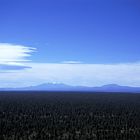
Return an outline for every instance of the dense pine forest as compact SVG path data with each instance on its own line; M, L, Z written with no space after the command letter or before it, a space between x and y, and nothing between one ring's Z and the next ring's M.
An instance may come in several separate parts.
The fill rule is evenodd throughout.
M80 92L82 93L74 92L1 92L0 95L0 140L140 140L140 94L122 93L88 93Z

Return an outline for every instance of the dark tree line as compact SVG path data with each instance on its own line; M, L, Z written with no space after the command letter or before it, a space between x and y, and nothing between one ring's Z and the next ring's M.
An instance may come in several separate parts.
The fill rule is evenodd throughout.
M25 93L11 92L4 92L0 94L0 140L140 140L140 94L112 93L49 93L37 92L33 93L29 92Z

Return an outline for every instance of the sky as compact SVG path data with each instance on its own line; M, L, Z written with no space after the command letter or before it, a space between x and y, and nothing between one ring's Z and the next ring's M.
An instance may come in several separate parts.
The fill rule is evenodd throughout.
M37 85L43 83L62 83L70 85L99 86L107 84L115 84L140 87L140 10L140 0L58 0L0 0L0 87L19 87Z

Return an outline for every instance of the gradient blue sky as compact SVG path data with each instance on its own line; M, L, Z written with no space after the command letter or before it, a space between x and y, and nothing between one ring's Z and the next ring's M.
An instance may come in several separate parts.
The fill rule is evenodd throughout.
M43 62L59 62L69 60L82 61L85 63L114 63L135 62L140 60L140 1L138 0L11 0L13 1L5 0L0 0L0 42L9 43L20 44L29 46L37 48L39 53L35 53L32 57L32 61Z
M33 68L35 64L42 67L38 71L42 73L43 67L51 73L52 69L57 69L57 72L52 73L57 76L46 79L36 78L32 74L32 82L28 83L28 79L24 80L25 84L23 85L29 85L47 82L61 82L74 85L86 85L90 86L114 83L123 85L136 86L140 86L140 64L140 0L10 0L0 0L0 52L6 52L6 51L2 51L4 43L7 43L7 48L12 48L15 45L19 45L22 57L18 57L19 50L13 49L13 56L7 58L0 53L1 64L0 67L2 73L6 72L2 77L0 73L0 78L6 79L10 74L12 78L11 72L7 74L6 68L11 69L7 65L12 64L11 68L12 70L17 67L17 71L13 73L19 78L17 75L20 73L22 68L31 67L33 71L37 71ZM9 84L10 79L7 78L7 81L0 81L5 86L15 86L20 81L11 79ZM18 64L18 66L12 65L23 59L28 54L32 63L24 64L25 65ZM65 72L67 66L72 70L64 76L70 75L68 79L58 78L59 74L62 78L64 75L59 71ZM69 66L60 64L63 63L83 63L83 69L80 64L80 68L84 71L79 70L78 64L69 65ZM94 70L85 70L86 64L90 64L89 68ZM90 75L83 78L83 74L85 71ZM28 46L34 48L34 51L28 50ZM117 70L119 71L117 75L112 72ZM114 80L110 79L113 75L116 79ZM96 77L97 73L103 77ZM90 77L95 78L95 81L91 80ZM29 73L24 71L23 75ZM128 73L127 69L131 67ZM11 54L8 49L7 53ZM63 70L59 68L63 66ZM79 77L79 81L75 80ZM119 70L120 64L122 64L120 69ZM124 76L125 80L121 77ZM9 60L12 59L12 63ZM5 59L7 64L5 65ZM100 71L99 73L94 71Z

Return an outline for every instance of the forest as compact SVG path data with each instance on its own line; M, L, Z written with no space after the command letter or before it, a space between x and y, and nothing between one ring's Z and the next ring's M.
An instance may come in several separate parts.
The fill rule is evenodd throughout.
M11 91L0 92L0 140L140 140L140 94L128 93L96 93L74 92L27 92Z

